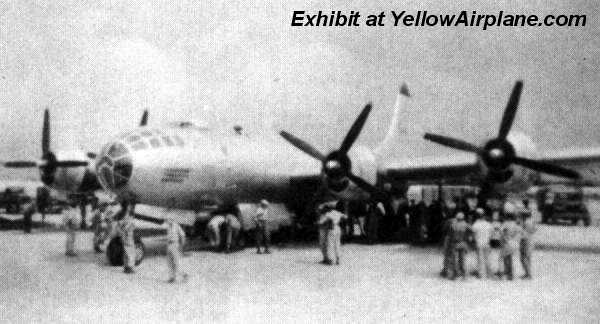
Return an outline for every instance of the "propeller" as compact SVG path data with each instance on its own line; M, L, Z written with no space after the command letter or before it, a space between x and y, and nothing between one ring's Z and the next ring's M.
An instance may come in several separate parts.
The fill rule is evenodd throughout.
M462 140L450 137L428 133L424 134L424 139L449 147L463 151L477 153L488 167L497 172L505 171L510 165L514 164L537 171L557 176L575 179L580 178L580 174L575 171L548 163L517 156L513 145L506 139L513 125L523 87L523 82L519 80L515 84L504 112L497 137L490 140L481 147Z
M280 135L294 146L305 153L322 163L322 172L328 179L330 188L336 191L340 191L346 188L349 180L356 184L360 188L374 195L380 194L380 190L363 179L353 174L351 170L351 162L348 156L349 151L361 132L372 108L371 102L363 108L363 109L349 130L338 149L326 155L322 153L310 144L303 140L285 131L281 131Z
M65 168L80 167L84 167L88 165L88 161L70 160L58 160L55 154L50 150L50 128L49 111L47 108L44 113L41 144L42 150L42 158L38 161L9 161L4 163L4 166L8 168L30 168L37 167L40 169L41 179L44 184L49 185L53 183L56 170L60 167Z

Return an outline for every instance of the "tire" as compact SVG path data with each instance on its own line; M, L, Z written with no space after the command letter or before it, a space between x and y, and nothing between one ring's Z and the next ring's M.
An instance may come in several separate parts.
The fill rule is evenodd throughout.
M109 243L106 249L106 254L110 265L115 266L122 266L124 263L124 250L121 238L119 237L114 237Z
M579 219L576 218L576 219L571 220L572 225L577 226Z
M584 217L583 222L584 226L586 227L590 226L591 222L590 218L589 217L589 216L585 218Z
M123 266L125 253L124 248L122 241L120 237L116 237L112 239L107 247L106 252L109 263L113 266ZM139 237L134 238L135 248L135 266L139 265L143 260L145 256L145 247L143 243Z

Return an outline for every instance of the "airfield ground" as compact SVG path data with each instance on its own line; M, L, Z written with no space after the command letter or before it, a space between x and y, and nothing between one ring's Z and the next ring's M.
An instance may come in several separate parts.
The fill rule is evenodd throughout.
M78 237L78 257L67 259L64 255L64 233L50 229L37 229L28 236L17 230L0 231L0 295L1 321L6 322L212 322L369 322L488 322L600 322L600 228L576 226L540 226L538 236L539 249L534 256L534 279L530 281L466 280L450 281L438 278L442 257L436 248L417 248L398 244L373 246L350 244L343 247L343 257L341 266L321 266L316 246L290 246L275 249L271 255L256 255L251 248L229 255L205 251L192 251L183 259L185 271L191 275L186 283L168 284L166 263L162 256L165 247L159 238L145 238L148 255L135 274L126 276L121 268L108 266L103 254L97 255L91 252L91 233L87 232Z

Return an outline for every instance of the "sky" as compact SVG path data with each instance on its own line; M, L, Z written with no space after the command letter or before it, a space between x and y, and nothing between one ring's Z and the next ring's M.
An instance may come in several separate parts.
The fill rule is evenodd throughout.
M39 157L43 109L51 109L52 148L94 151L120 131L136 126L144 109L150 110L150 125L170 120L204 121L214 127L230 127L238 123L254 133L274 133L284 129L324 149L336 148L354 119L367 102L373 102L374 109L359 141L373 148L385 135L399 85L405 81L413 94L406 113L407 136L418 139L399 144L398 154L437 154L439 146L419 140L423 131L431 131L479 142L495 134L514 81L521 78L525 84L515 127L531 135L541 148L598 146L600 139L599 97L600 43L599 5L593 1L496 1L484 4L473 1L316 1L255 2L244 1L39 1L0 2L0 137L0 159ZM484 31L476 27L352 27L291 27L292 11L357 10L364 14L404 10L454 14L461 10L495 13L499 11L532 14L587 14L586 27L494 28Z

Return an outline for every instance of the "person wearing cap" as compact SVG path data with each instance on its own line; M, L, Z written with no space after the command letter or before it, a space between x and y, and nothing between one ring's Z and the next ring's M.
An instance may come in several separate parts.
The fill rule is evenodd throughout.
M72 257L77 255L75 251L76 233L78 226L78 217L77 202L71 198L68 208L63 212L64 216L64 226L67 234L66 241L66 256Z
M518 251L522 232L521 228L515 221L515 210L508 205L505 205L505 220L502 227L502 252L504 267L504 274L508 280L513 280L513 255Z
M165 224L167 232L167 246L166 255L169 272L169 276L168 283L175 283L180 274L183 280L186 280L188 275L181 271L181 261L182 249L186 242L185 233L179 224L174 221L173 214L169 213L166 218Z
M484 276L489 278L492 274L489 258L491 249L490 246L490 239L493 229L483 208L477 208L475 211L475 221L472 227L473 235L477 252L477 258L478 264L477 277L484 278Z
M531 258L533 247L532 237L536 230L535 224L532 218L532 215L528 205L528 200L523 200L524 209L521 213L522 220L521 224L522 230L522 235L520 243L520 259L524 273L521 279L532 279L531 270Z
M261 254L261 243L264 247L264 253L269 255L270 251L269 248L270 234L267 227L268 226L267 219L268 214L269 210L269 202L263 198L260 203L255 213L254 219L255 225L255 238L257 250L257 254Z
M463 212L458 212L455 218L456 218L451 227L451 244L453 249L454 259L454 267L452 275L449 277L453 281L457 276L461 276L466 280L465 261L466 255L468 248L468 240L471 229L469 224L465 220L465 216Z

